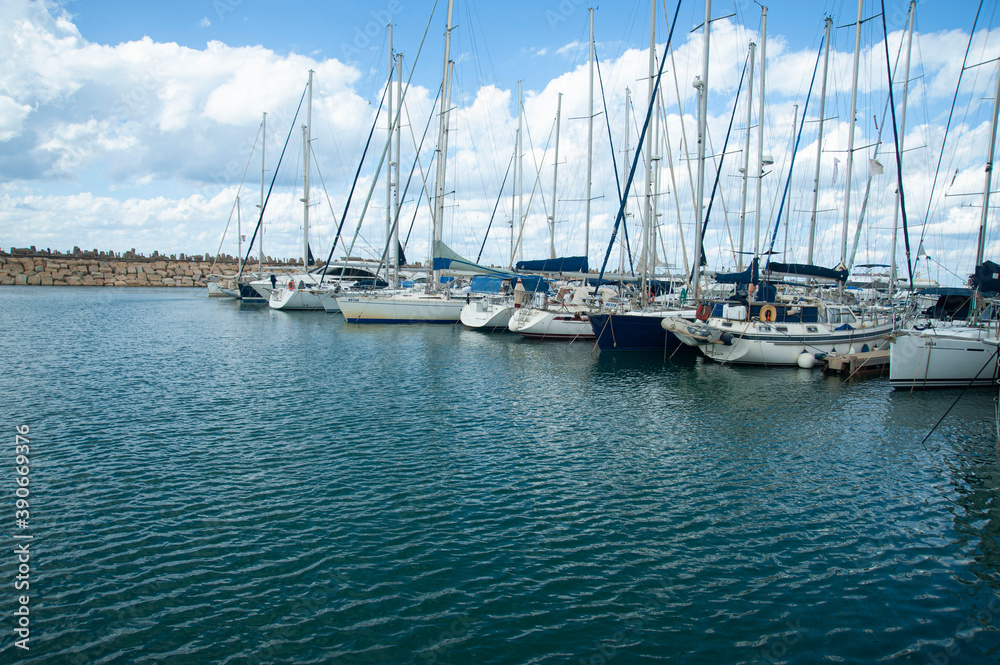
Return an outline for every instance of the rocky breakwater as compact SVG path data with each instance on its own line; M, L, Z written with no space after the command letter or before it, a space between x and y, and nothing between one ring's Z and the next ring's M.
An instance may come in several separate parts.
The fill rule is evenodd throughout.
M213 270L213 261L203 256L161 256L157 254L148 257L129 252L125 253L105 252L85 252L63 253L46 251L20 250L15 248L8 252L0 252L0 285L159 287L204 287ZM235 275L237 271L236 258L226 256L214 262L214 275Z

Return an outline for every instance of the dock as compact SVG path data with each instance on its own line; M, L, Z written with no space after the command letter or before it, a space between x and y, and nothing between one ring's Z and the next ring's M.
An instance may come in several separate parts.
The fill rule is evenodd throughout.
M889 367L889 351L887 348L863 352L847 353L830 353L825 358L824 373L833 373L846 374L850 376L863 375L880 375Z

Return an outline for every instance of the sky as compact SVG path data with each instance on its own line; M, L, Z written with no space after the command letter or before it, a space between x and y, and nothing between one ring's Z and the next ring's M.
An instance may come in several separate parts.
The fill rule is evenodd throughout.
M278 258L302 255L303 110L296 116L310 68L314 73L310 137L310 243L316 256L327 257L339 226L343 233L334 256L378 256L384 249L387 216L385 168L376 171L387 139L388 113L379 109L388 73L387 23L393 23L393 51L402 54L406 95L401 134L399 223L410 261L428 260L438 124L434 111L442 74L447 0L385 0L351 3L209 0L156 3L99 2L88 0L0 0L0 246L198 254L237 253L237 223L248 241L258 220L261 191L270 191L263 217L264 253ZM636 1L594 7L596 55L590 225L586 224L589 79L589 11L583 0L490 3L455 0L451 45L452 79L442 239L456 251L483 264L508 265L515 240L517 258L588 254L591 265L628 266L624 232L609 249L620 196L648 108L650 4ZM788 262L806 262L815 207L814 264L888 264L894 255L906 275L903 232L893 246L897 172L880 4L864 1L850 201L846 167L857 3L772 1L768 4L764 119L759 119L761 6L751 1L733 0L712 4L704 202L712 204L704 239L708 270L731 270L757 248ZM917 4L901 156L911 262L919 256L917 274L946 284L962 283L974 265L997 68L1000 40L997 4L983 2L964 75L955 93L978 3L925 0ZM672 16L678 15L659 90L662 106L647 135L653 150L656 253L662 269L684 274L693 260L697 151L697 93L692 83L702 70L704 3L657 1L656 56L662 58ZM887 0L885 15L898 131L902 116L907 1ZM629 251L639 254L647 174L645 150L639 157L624 217ZM832 25L821 153L818 137L824 20L829 15ZM523 89L520 201L510 172L518 124L517 82ZM996 197L990 203L986 257L1000 259ZM747 58L750 41L757 43L747 142ZM762 153L771 162L757 178ZM558 170L553 168L558 127Z

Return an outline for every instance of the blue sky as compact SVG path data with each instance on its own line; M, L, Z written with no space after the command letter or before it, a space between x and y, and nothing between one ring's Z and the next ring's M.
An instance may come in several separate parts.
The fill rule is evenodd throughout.
M316 254L327 252L385 82L385 19L395 24L394 43L408 75L433 2L409 0L345 3L208 0L166 3L6 0L0 6L0 55L10 65L0 78L0 245L203 253L216 251L238 193L243 218L253 217L260 174L251 154L262 111L269 112L268 159L277 159L309 68L317 70L312 147L330 196L313 191ZM624 159L626 85L640 120L645 108L649 2L598 5L595 35L609 114L595 102L594 195L590 246L581 247L585 169L588 3L575 0L490 3L456 1L452 50L455 64L446 241L465 255L478 253L513 150L518 79L524 88L526 210L521 255L531 259L547 253L553 187L552 140L557 97L564 95L555 233L558 253L603 256L617 207L614 173ZM821 157L819 262L833 265L839 260L853 27L856 2L774 2L768 13L768 105L764 117L765 152L776 164L762 182L761 223L769 228L777 214L791 155L791 120L805 99L827 13L835 21L826 128ZM927 197L976 3L926 0L918 3L905 176L913 185L911 218L929 219L922 232L942 282L957 280L971 260L963 236L979 222L974 196ZM658 134L660 253L676 271L691 257L691 158L695 132L693 77L699 73L704 3L683 3L663 89L664 111ZM849 217L861 246L857 262L885 262L894 198L892 139L885 125L886 76L880 20L865 23L853 188ZM714 2L709 109L710 152L718 159L735 101L749 40L760 41L760 7L752 1ZM954 194L980 193L995 66L983 66L966 76L943 170ZM711 268L731 267L738 221L745 114L741 109L734 122L707 246ZM295 255L301 218L301 139L294 130L268 212L265 251L278 257ZM816 99L812 99L783 216L790 220L785 257L800 260L816 162ZM408 94L405 132L423 130L440 79L446 0L440 0ZM499 265L508 262L511 217L516 214L508 181L483 261ZM400 216L414 219L408 257L427 255L429 214L412 187ZM985 6L971 58L976 63L1000 52L996 2ZM383 186L376 187L357 247L378 254L384 229ZM891 60L898 54L908 2L886 2ZM885 175L872 179L861 232L855 230L869 176L869 157L885 165ZM408 135L403 147L404 180L417 154ZM377 160L367 159L358 190L366 194ZM759 121L753 108L750 154L755 158ZM356 200L345 225L353 234L360 206ZM638 225L642 210L638 202L630 206L630 224ZM666 29L660 1L658 44L663 45ZM636 142L638 122L631 115L630 145ZM866 0L865 17L877 14L877 4ZM221 246L235 254L234 233ZM993 233L990 246L1000 255L1000 240ZM427 169L427 146L416 170ZM385 138L382 128L375 136L376 152Z

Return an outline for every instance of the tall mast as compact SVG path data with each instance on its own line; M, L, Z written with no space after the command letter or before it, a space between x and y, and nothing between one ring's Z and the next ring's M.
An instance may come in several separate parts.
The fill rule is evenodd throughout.
M303 271L308 272L309 240L309 169L310 157L311 123L312 92L313 84L313 70L309 70L308 83L307 123L303 126L303 205Z
M905 135L905 123L909 81L910 65L915 14L915 0L911 0L909 8L909 18L907 52L904 69L904 78L903 97L901 103L901 110L899 130L899 144L897 152L901 157ZM891 248L890 273L889 288L891 293L895 283L897 270L896 261L896 246L898 234L898 224L900 209L900 200L899 193L902 186L901 181L897 186L897 195L895 199L893 230Z
M825 116L825 107L831 32L832 19L828 16L825 20L825 50L824 55L823 78L820 99L819 119L814 187L813 206L810 221L810 228L807 257L807 264L814 264L814 246L818 209L819 182L821 166L823 135Z
M747 104L746 133L744 151L742 197L740 220L740 228L737 259L737 271L743 271L743 259L747 194L749 179L749 166L750 140L752 120L752 93L756 46L755 42L750 42Z
M559 138L561 107L562 93L558 93L557 101L556 124L555 149L553 169L553 197L552 212L549 223L550 229L550 258L556 258L555 245L554 241L556 216L557 194L558 170Z
M400 121L396 123L396 143L395 152L396 158L394 168L395 173L394 177L393 200L392 210L394 222L393 229L393 244L394 268L391 284L394 288L398 282L398 277L401 258L399 252L400 248L399 237L399 212L400 208L399 197L400 156L401 128L402 116L400 112ZM401 52L396 55L397 89L397 98L402 107L402 66L403 56Z
M849 225L854 145L857 107L857 100L860 54L860 45L863 5L863 0L858 0L853 67L849 130L846 163L846 182L843 224L841 264L847 266L847 249Z
M648 294L648 285L651 255L650 246L652 236L653 214L652 210L653 184L653 140L646 140L646 177L645 210L643 229L642 258L642 294ZM648 66L648 100L652 100L654 93L654 81L656 72L655 61L656 0L650 0L650 36Z
M518 207L518 213L517 217L519 229L524 222L523 181L523 127L522 129L523 118L522 81L518 80L518 119L517 142L517 154L516 161L518 165L518 177L517 181L518 189L518 195L517 199ZM523 245L519 242L518 247L518 253L521 254Z
M628 177L630 161L630 150L629 137L630 133L629 110L631 106L631 92L630 88L626 87L625 120L624 147L623 180ZM624 242L620 246L620 265L619 272L624 275ZM626 202L626 211L623 223L627 224L628 215Z
M761 217L763 204L762 197L762 183L764 163L764 130L766 83L766 68L767 18L768 9L766 6L761 6L761 26L760 83L758 121L758 164L756 172L756 201L754 247L755 258L760 250L760 239Z
M706 123L709 67L710 31L711 19L711 0L705 0L705 35L703 49L702 76L696 80L695 84L699 91L698 104L698 174L696 204L694 281L694 298L697 303L700 296L700 273L702 258L702 231L704 215L704 194L706 138Z
M996 87L994 96L993 115L991 123L991 136L985 171L984 199L981 217L977 250L976 266L982 265L984 259L986 229L988 214L994 155L996 144L998 117L1000 117L1000 69L998 67Z
M388 68L386 97L387 101L387 132L389 137L387 154L388 164L386 171L386 231L385 236L387 244L390 240L393 217L392 196L393 185L392 180L393 153L391 137L393 132L393 94L392 77L394 64L393 45L393 26L390 22L387 26L388 56ZM391 282L390 271L390 261L386 261L386 272L387 282ZM390 256L395 255L396 249L392 248Z
M438 286L439 278L439 272L433 269L433 258L435 246L441 241L443 224L445 187L448 119L448 111L450 103L450 48L453 8L454 0L449 0L447 16L442 84L443 86L441 100L439 132L435 211L433 223L432 265L434 286Z
M589 256L589 241L591 217L592 182L593 140L594 69L595 57L594 28L594 7L589 7L590 39L589 95L588 118L588 138L586 202L584 256Z
M267 113L263 111L261 137L261 176L260 199L259 207L262 212L264 206L265 168L266 132L266 119ZM263 247L263 226L262 224L259 231L260 239L258 244L259 248L259 272L263 271L264 252Z
M236 197L237 217L237 228L238 250L238 275L242 274L243 263L242 246L242 239L243 239L241 227L240 202L239 196Z

